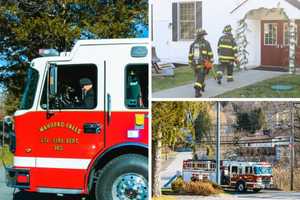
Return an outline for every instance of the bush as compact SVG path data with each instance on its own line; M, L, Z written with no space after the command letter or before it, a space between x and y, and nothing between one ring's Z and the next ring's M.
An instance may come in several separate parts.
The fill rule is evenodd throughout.
M203 181L209 183L213 186L214 189L221 191L223 191L223 188L221 186L214 182L209 180L205 180L207 181Z
M211 195L216 194L218 193L211 184L207 182L202 182L198 181L196 182L190 182L185 184L184 191L187 193L191 194L207 196Z
M222 192L223 191L221 187L215 183L211 181L195 181L187 182L189 183L183 181L182 177L178 177L171 185L171 189L172 187L173 192L183 194L189 194L206 196L218 194Z
M182 177L178 177L171 185L172 190L177 193L181 193L183 190L185 183Z

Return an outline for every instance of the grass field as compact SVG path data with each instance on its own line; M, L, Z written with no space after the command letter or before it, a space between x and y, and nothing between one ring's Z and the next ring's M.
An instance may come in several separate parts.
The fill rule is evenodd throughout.
M248 86L228 92L218 96L216 97L223 98L276 98L292 98L290 97L296 98L300 98L300 75L285 75L278 77L260 82L257 83L253 85ZM277 84L289 85L293 86L293 89L289 91L276 91L272 90L272 86Z
M3 162L2 164L2 160L4 161L6 165L12 165L13 161L13 155L9 150L8 145L5 145L4 148L0 148L0 166L2 166Z
M176 87L179 86L188 84L193 83L194 79L194 74L192 68L191 68L187 66L182 66L175 69L175 76L173 77L153 76L152 81L152 88L153 92L157 92L158 91Z

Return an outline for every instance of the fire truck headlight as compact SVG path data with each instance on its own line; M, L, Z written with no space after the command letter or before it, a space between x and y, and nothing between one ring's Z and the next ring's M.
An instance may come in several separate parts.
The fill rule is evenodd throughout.
M134 138L139 138L139 131L137 130L128 130L127 133L127 137L129 138L136 139Z

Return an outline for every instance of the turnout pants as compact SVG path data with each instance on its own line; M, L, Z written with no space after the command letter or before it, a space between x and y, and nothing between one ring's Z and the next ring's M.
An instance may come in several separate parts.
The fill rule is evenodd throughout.
M199 65L192 67L194 68L195 78L195 83L194 87L195 91L195 95L196 97L200 97L201 95L201 91L204 91L205 87L206 69L205 71L204 66L200 65Z
M231 62L221 62L219 66L218 77L220 81L226 73L226 75L228 81L232 81L233 80L233 76L234 66L233 62L229 61Z

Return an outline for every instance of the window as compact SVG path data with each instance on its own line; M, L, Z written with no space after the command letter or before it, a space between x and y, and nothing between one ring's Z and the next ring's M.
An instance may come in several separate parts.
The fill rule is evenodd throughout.
M179 36L180 40L190 40L194 39L195 35L194 37L196 27L196 23L195 8L195 3L180 3L179 6Z
M97 67L94 65L59 65L57 68L57 94L54 96L49 96L49 109L94 109L97 105ZM45 81L42 97L41 103L41 107L46 110L47 106L47 81Z
M245 173L248 174L252 174L252 167L245 167Z
M20 109L30 109L33 105L34 100L36 92L39 75L38 71L35 69L30 67L27 73L27 75L24 91L21 98Z
M277 45L277 24L275 23L265 23L264 26L264 44L267 45Z
M172 35L173 41L184 40L182 41L189 40L193 40L195 37L195 30L199 28L202 28L202 1L192 1L188 2L174 3L172 5Z
M290 42L289 34L290 36L289 29L289 25L288 23L284 23L284 33L283 31L284 35L284 44L285 46L289 46ZM298 44L298 26L296 26L296 44Z
M238 172L238 167L236 166L232 166L231 170L232 174L237 174Z
M128 65L125 70L125 104L127 108L132 109L144 109L148 108L148 65L143 65L136 64L132 65Z

